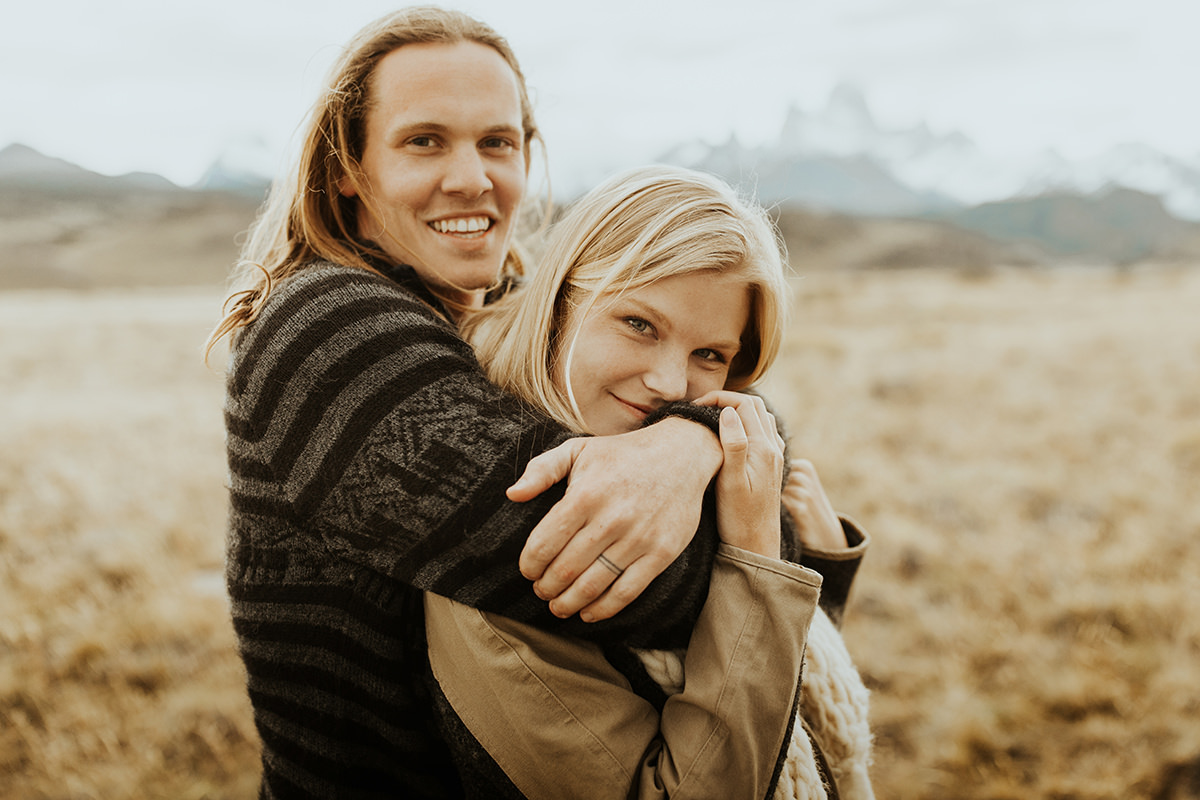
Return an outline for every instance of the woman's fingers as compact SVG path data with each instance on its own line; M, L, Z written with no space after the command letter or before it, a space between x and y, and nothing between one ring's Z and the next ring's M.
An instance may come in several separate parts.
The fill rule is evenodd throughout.
M727 405L721 412L719 419L719 435L725 458L723 469L742 469L749 445L749 436L741 417L737 410Z
M790 463L791 471L782 495L783 503L795 522L801 543L806 546L830 550L843 549L848 546L845 534L840 521L823 487L812 462L806 459L793 459Z
M720 436L725 460L717 479L717 524L720 538L728 544L772 557L779 557L780 476L782 472L782 450L773 418L761 397L728 392L716 392L705 398L723 407L720 416Z
M751 441L765 440L768 445L777 448L782 452L784 443L778 432L778 427L774 416L767 407L765 402L760 396L722 390L717 390L704 395L694 401L697 405L715 405L735 409Z

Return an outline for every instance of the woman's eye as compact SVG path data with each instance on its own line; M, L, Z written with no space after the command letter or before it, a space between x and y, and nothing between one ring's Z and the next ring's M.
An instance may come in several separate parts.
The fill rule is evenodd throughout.
M644 319L633 317L628 317L625 321L629 326L639 333L649 333L652 329L650 323Z
M482 146L486 149L509 149L515 147L514 143L510 140L502 137L491 137L483 141Z
M434 138L431 136L416 136L409 139L408 143L413 146L419 148L426 148L434 146L435 142Z
M721 364L725 363L726 360L723 354L717 351L710 349L702 349L695 351L695 354L703 360Z

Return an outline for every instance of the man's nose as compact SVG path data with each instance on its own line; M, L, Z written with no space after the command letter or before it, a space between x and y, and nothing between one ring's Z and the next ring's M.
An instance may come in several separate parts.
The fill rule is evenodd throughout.
M442 184L443 191L447 193L472 198L479 197L492 189L492 181L488 175L482 154L473 148L463 147L449 154L446 171Z

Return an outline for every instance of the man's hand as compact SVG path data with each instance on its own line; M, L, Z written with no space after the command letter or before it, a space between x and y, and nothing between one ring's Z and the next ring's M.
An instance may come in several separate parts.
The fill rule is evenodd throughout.
M534 529L520 557L520 572L533 581L536 595L550 602L551 613L564 618L579 612L584 622L608 619L634 600L688 546L698 527L704 492L721 465L722 453L718 439L701 424L670 417L644 429L621 435L574 439L532 460L520 480L507 491L509 499L524 503L569 475L567 492Z

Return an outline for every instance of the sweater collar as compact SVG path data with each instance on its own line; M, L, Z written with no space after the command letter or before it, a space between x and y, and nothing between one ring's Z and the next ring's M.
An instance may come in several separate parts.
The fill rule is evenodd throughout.
M368 263L383 275L419 297L449 319L453 319L445 305L429 288L412 266L405 264L391 264L376 258L367 258ZM520 286L523 281L521 276L506 275L497 287L488 292L484 300L484 305L489 305L507 294L511 290Z
M368 263L385 277L401 286L431 306L440 314L449 319L453 319L441 299L436 296L419 276L414 268L406 264L390 264L377 259L368 259Z

